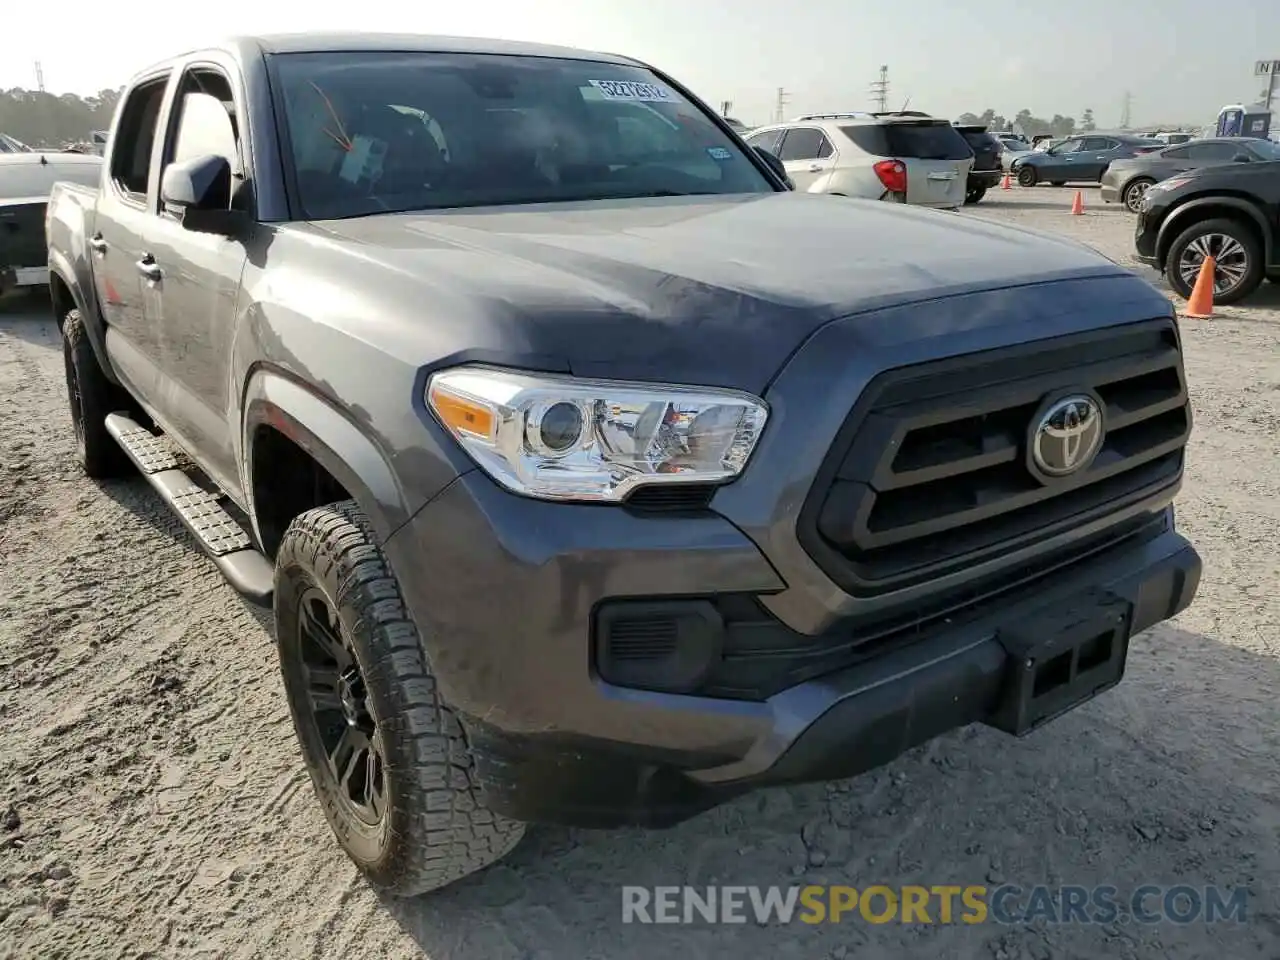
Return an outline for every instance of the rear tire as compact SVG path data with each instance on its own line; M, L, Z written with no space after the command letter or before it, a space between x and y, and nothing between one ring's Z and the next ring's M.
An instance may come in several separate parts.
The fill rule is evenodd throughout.
M62 334L65 372L71 418L77 445L77 457L85 474L92 479L109 479L127 476L135 472L133 464L105 427L105 418L110 412L129 408L129 400L122 396L123 391L108 380L97 360L78 309L71 309L62 322Z
M1025 187L1032 187L1036 185L1038 181L1037 173L1033 167L1023 166L1019 168L1017 175L1017 180L1020 186Z
M523 835L524 825L489 812L476 785L473 757L458 718L443 700L396 581L363 513L352 500L305 511L288 526L277 554L274 601L276 634L286 694L306 766L326 817L344 851L373 885L395 896L412 896L437 889L490 865L512 850Z
M1165 270L1166 278L1176 293L1185 300L1190 298L1196 279L1196 271L1205 258L1201 255L1206 248L1218 260L1215 278L1214 305L1229 305L1248 297L1260 286L1263 276L1261 245L1252 232L1235 221L1223 219L1212 219L1191 225L1174 240L1168 251ZM1229 279L1234 282L1220 290L1216 287Z
M986 186L976 186L967 189L965 200L965 205L971 205L979 203L984 197L987 191Z

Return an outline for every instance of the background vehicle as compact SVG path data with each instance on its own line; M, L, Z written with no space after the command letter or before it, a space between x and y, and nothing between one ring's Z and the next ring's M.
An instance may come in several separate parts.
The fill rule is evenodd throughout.
M1002 147L1001 158L1001 165L1004 172L1009 172L1013 163L1019 158L1032 152L1030 145L1024 140L1005 137L1000 137Z
M1059 144L1017 159L1010 168L1021 186L1029 187L1045 181L1057 187L1069 182L1098 182L1111 162L1160 149L1164 146L1158 141L1134 136L1089 134L1070 138Z
M972 149L950 122L918 114L877 116L865 113L808 115L787 123L767 125L753 130L746 139L749 144L778 155L797 190L953 209L965 203L968 173L974 162Z
M974 161L967 178L965 204L975 204L980 202L987 190L998 185L1002 174L1001 155L1004 147L1001 141L986 131L985 127L978 125L957 125L957 129L973 151Z
M272 608L285 694L315 792L341 846L373 884L402 895L441 887L505 855L530 820L596 826L672 824L759 786L852 776L952 728L979 721L1019 736L1120 682L1131 635L1181 611L1196 593L1201 561L1173 524L1190 422L1179 340L1170 301L1132 273L1084 247L971 218L797 193L676 82L629 58L505 41L355 34L242 39L150 67L127 86L109 139L100 190L57 183L47 219L52 302L61 320L71 418L82 468L95 478L141 472L241 593ZM868 134L947 154L964 141L949 123L872 123Z
M1131 212L1137 212L1146 191L1155 182L1205 166L1231 162L1245 162L1280 159L1280 148L1267 141L1245 138L1212 138L1197 140L1132 158L1114 161L1101 178L1101 198L1106 202L1122 201Z
M1221 164L1205 167L1158 182L1147 190L1139 210L1135 234L1136 258L1162 271L1173 288L1183 298L1189 297L1206 256L1215 260L1214 298L1220 304L1236 303L1253 293L1265 277L1280 281L1280 205L1280 160Z
M1151 138L1172 146L1186 143L1196 138L1195 134L1183 132L1162 132L1152 133Z
M0 133L0 154L30 152L30 148L26 145L15 139L5 134Z
M46 152L13 152L0 154L0 295L15 288L42 285L48 281L48 251L45 233L45 215L51 190L56 181L63 180L86 185L96 185L100 179L101 161L98 157Z

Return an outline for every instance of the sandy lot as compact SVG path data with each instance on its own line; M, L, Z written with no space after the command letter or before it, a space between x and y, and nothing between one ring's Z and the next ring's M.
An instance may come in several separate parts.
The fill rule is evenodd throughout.
M1197 421L1179 522L1204 553L1206 572L1199 599L1177 622L1136 639L1125 684L1025 741L977 728L955 733L856 781L760 793L664 833L535 829L507 862L431 898L386 903L363 884L332 842L298 758L265 619L230 591L142 480L97 486L74 467L57 330L38 302L7 302L0 310L0 956L29 958L262 957L526 960L730 956L746 958L1206 958L1280 957L1280 478L1280 286L1270 285L1251 304L1183 325ZM623 926L620 886L711 883L994 884L1001 882L1133 886L1143 883L1242 886L1251 890L1246 924L920 925ZM1086 216L1069 217L1070 191L1041 188L993 193L972 215L1061 231L1127 263L1132 220L1086 191Z

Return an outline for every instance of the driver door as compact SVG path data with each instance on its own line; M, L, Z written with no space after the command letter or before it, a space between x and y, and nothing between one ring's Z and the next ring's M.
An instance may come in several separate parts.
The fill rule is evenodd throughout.
M1047 159L1039 167L1040 180L1063 181L1080 178L1077 169L1083 142L1083 138L1072 138L1047 151Z
M185 229L179 212L167 210L157 190L155 205L144 232L144 241L155 270L143 282L147 323L163 337L164 400L159 408L167 420L164 427L180 445L192 453L218 486L234 495L241 491L236 448L238 425L232 421L237 398L231 393L231 366L241 274L248 255L242 241ZM231 79L232 68L201 62L185 68L167 126L159 181L170 164L213 154L227 159L233 172L231 193L225 202L231 206L246 204L242 163L235 118L241 115Z

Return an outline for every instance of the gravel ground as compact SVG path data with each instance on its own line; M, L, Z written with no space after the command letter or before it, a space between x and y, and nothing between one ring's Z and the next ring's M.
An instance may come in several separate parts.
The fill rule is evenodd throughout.
M384 902L362 883L330 838L295 748L265 618L230 591L142 480L94 485L75 470L56 329L38 302L9 301L0 311L0 785L0 956L86 960L111 957L416 957L504 960L736 956L744 958L1206 958L1280 957L1280 723L1275 700L1280 671L1280 287L1270 286L1246 306L1183 325L1197 423L1179 521L1203 552L1207 570L1197 603L1177 621L1136 639L1124 685L1024 741L976 727L950 735L856 781L760 793L665 832L535 829L507 862L436 896L409 902ZM996 884L1001 882L1133 886L1143 883L1246 886L1252 892L1245 924L964 925L623 926L619 913L622 884ZM1087 190L1085 216L1069 216L1070 190L993 191L972 215L1063 232L1129 264L1131 218Z

